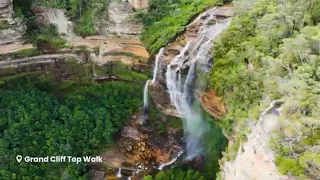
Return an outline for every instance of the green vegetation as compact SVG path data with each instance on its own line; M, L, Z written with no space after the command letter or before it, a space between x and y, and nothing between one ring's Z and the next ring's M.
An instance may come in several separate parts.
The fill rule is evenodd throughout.
M4 20L6 21L0 21L0 30L7 29L10 27L10 23L9 25L8 21Z
M143 57L141 57L132 53L126 52L107 52L109 53L104 53L103 56L126 56L135 58L143 60L148 61L148 59Z
M3 60L4 60L8 57L9 58L15 59L20 58L30 57L39 55L42 53L36 48L31 48L27 49L23 49L15 52L9 53L2 55L0 55L1 60L0 61ZM2 69L1 71L6 71ZM1 72L0 75L1 77Z
M87 36L96 34L98 29L96 22L103 17L107 18L106 10L109 4L109 0L48 0L50 1L44 0L17 0L13 2L14 6L15 16L27 19L25 20L27 27L27 35L32 36L28 38L32 41L38 38L34 37L41 32L39 28L35 21L35 15L31 9L32 5L43 5L47 7L67 9L68 15L74 23L74 32L78 35L83 36ZM52 42L55 44L58 42Z
M69 179L88 179L87 166L83 163L78 164L72 163L17 163L15 159L16 155L43 156L65 155L76 156L99 155L103 149L109 146L113 143L112 134L116 132L137 109L140 105L142 101L141 93L143 86L138 83L122 82L118 81L99 84L93 83L91 80L90 66L85 66L73 63L52 66L49 74L41 72L24 73L12 76L2 77L0 83L0 154L1 158L0 167L0 179L60 179L63 174L68 175ZM132 74L133 79L136 74Z
M48 0L50 1L44 0L40 0L35 3L39 3L48 7L67 9L69 17L75 22L74 28L74 32L78 35L82 36L86 36L93 35L97 33L96 21L101 20L101 18L107 18L106 10L110 2L110 0Z
M169 43L179 33L183 32L186 26L190 21L193 18L198 14L203 11L208 7L227 2L230 2L230 0L170 0L172 1L164 0L152 0L150 5L149 12L144 12L142 11L137 14L137 17L140 18L145 26L145 30L142 35L141 39L147 48L151 53L155 53L162 47Z
M57 32L56 27L52 24L45 27L42 27L39 32L39 33L34 35L34 37L32 37L37 48L39 50L42 52L48 51L53 52L59 49L63 48L68 47L66 44L67 42L61 38Z
M87 36L96 34L98 29L96 22L101 21L101 19L104 19L108 17L107 10L108 5L109 7L110 0L70 0L70 6L69 8L67 7L69 10L69 14L73 21L75 22L74 31L77 35L83 36Z
M286 174L290 173L297 176L312 178L318 177L320 164L318 160L320 155L315 149L319 142L319 118L320 114L319 99L320 76L319 72L320 66L320 27L319 23L320 1L316 0L305 1L301 0L294 0L283 2L277 0L239 1L238 14L233 20L228 30L221 35L221 39L216 42L213 55L214 59L213 69L209 79L211 87L224 99L228 109L228 114L222 119L224 131L235 141L231 150L227 152L222 161L234 159L240 142L245 142L248 131L246 125L248 121L257 120L261 111L273 100L280 99L286 101L281 107L281 115L280 128L275 131L270 142L278 156L276 163L279 168L279 172Z
M205 178L200 174L202 173L192 170L185 170L181 168L177 167L179 168L174 168L167 171L161 171L155 176L155 180L205 180ZM151 180L153 179L151 175L144 177L144 180Z
M224 136L222 132L222 130L215 121L216 121L212 116L208 114L203 110L205 116L203 117L207 120L206 121L210 123L210 127L208 128L208 132L205 133L203 142L204 142L205 155L206 159L206 164L203 172L202 173L205 178L206 179L210 180L211 179L215 179L216 177L217 172L219 172L219 159L221 159L222 155L222 151L224 151L228 144L227 140Z
M143 83L145 83L145 81L149 79L150 75L149 77L148 74L144 73L144 74L133 71L129 67L125 65L120 62L110 62L112 63L105 64L103 67L103 71L109 75L115 75L119 78L124 79L131 81L139 81Z
M40 52L54 52L58 49L62 48L67 47L65 39L64 41L57 32L56 28L54 25L50 25L42 27L39 26L36 22L36 18L34 13L31 9L33 1L31 0L17 0L13 2L14 7L14 11L18 12L17 13L16 15L25 19L24 21L27 27L26 34L27 41L34 44Z
M205 164L201 171L194 171L191 167L187 167L179 166L175 168L169 170L161 171L155 175L155 180L174 180L179 179L202 180L208 179L207 180L215 179L216 174L219 170L219 160L222 156L222 152L227 145L227 140L223 135L221 129L214 122L215 120L208 114L203 110L204 117L208 123L208 131L205 133L203 141L204 147ZM158 130L159 133L166 133L165 126L162 122L159 122L159 120L155 121L153 120L160 118L156 116L162 116L155 110L151 108L150 119L154 125ZM168 118L165 120L172 126L172 122L177 122L176 118L172 119ZM151 175L144 177L144 180L152 179ZM177 127L182 127L182 124L176 124Z
M13 59L14 58L29 57L39 55L40 53L40 51L36 49L32 48L30 49L25 49L14 52L12 55Z

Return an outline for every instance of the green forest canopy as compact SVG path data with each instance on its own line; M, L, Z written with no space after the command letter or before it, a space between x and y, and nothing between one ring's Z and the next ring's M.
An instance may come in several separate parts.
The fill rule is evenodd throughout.
M145 30L142 35L141 38L144 44L151 53L155 53L162 47L166 45L175 38L177 34L183 32L187 24L196 16L201 12L203 12L206 8L211 7L215 5L220 5L224 3L231 2L231 0L169 0L151 0L150 5L148 12L140 12L136 17L140 18L145 26Z
M140 93L142 90L142 85L137 83L123 82L109 82L101 84L89 83L76 83L83 81L79 79L76 81L67 81L59 83L54 82L46 77L39 76L38 73L27 75L19 75L7 78L1 81L0 98L0 155L1 159L0 166L0 179L60 179L62 174L66 175L71 179L87 179L86 170L86 164L62 163L45 163L33 164L21 162L20 165L15 159L16 155L42 156L67 155L73 156L92 155L99 155L103 149L111 145L113 142L112 136L138 108L142 101Z
M316 146L319 146L320 137L319 133L320 125L319 121L320 113L319 95L320 83L320 23L320 0L314 0L307 1L301 0L280 1L275 0L242 0L236 2L240 5L236 7L239 14L234 18L228 30L221 34L221 39L215 42L213 55L214 61L212 72L209 79L212 88L216 90L223 98L228 107L228 113L223 119L223 128L235 142L222 161L231 160L236 156L240 142L246 142L247 121L259 118L259 114L272 100L281 99L285 101L282 107L282 117L279 128L272 137L270 143L277 154L276 162L280 173L286 174L290 173L296 176L314 178L319 175L320 160L320 154L315 151Z

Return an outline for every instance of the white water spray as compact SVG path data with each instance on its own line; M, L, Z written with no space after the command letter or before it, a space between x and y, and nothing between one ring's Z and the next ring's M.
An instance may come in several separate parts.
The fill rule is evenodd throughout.
M143 103L144 108L148 108L149 103L148 102L148 88L150 80L147 80L147 81L144 87L144 92L143 99L144 105Z
M157 79L158 71L161 58L164 52L164 48L161 48L159 52L156 56L155 63L154 71L153 72L153 76L152 83L154 84Z
M116 178L121 178L122 176L121 172L121 168L119 168L116 175L118 177Z
M202 21L204 22L201 28L200 27L198 38L187 43L179 55L176 56L167 67L166 78L166 82L171 102L176 108L179 113L183 115L184 119L184 126L186 146L187 159L191 159L201 154L202 152L202 146L201 142L203 135L206 131L208 126L206 124L198 109L194 107L194 93L195 89L200 89L205 87L199 87L199 85L196 81L196 75L197 71L208 72L208 63L210 59L213 42L218 36L222 30L228 27L230 20L228 19L218 22L214 25L210 25L209 22L215 20L214 9L208 11L202 16L208 18L203 21L202 17L193 22ZM185 77L183 73L189 66L187 77Z
M163 163L159 165L158 170L162 170L164 167L172 165L173 163L177 161L180 156L184 153L184 151L180 151L175 158L174 158L168 162L167 163Z

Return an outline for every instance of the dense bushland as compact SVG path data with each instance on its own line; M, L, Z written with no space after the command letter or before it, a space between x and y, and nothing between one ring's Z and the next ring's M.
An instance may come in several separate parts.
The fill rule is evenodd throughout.
M152 0L148 12L139 12L137 17L141 19L145 26L145 30L141 38L143 42L147 48L151 53L156 53L159 49L167 44L176 37L177 34L184 31L185 27L194 17L207 8L212 6L221 4L225 2L231 2L228 0L170 0L172 1L164 0Z
M159 180L203 180L205 179L201 174L200 172L192 170L185 170L181 168L177 167L179 168L175 168L165 171L160 171L153 179L151 175L144 177L144 180L154 180L152 179Z
M59 76L67 74L56 70L46 75L42 73L36 72L5 77L0 80L0 155L1 159L0 166L0 179L61 179L62 176L72 179L88 179L86 164L64 163L17 163L15 158L17 155L30 156L56 156L63 155L76 156L99 155L103 149L111 145L114 142L112 136L138 108L142 102L141 95L143 85L135 82L134 83L117 81L100 84L92 83L88 76L86 68L72 67L69 68L74 69L74 74L62 82ZM130 73L130 77L136 80L141 80L141 77Z
M242 0L237 8L238 14L233 20L228 30L221 35L221 39L216 42L213 55L214 59L213 69L209 79L211 86L223 97L228 107L228 112L222 121L224 130L235 142L232 148L226 155L224 160L229 160L235 157L240 142L246 141L247 121L258 120L260 112L273 100L280 99L285 101L281 108L282 118L280 122L280 126L273 135L270 142L277 155L276 163L279 167L279 172L304 177L315 178L319 176L320 155L316 148L319 144L319 121L320 113L319 98L320 76L319 72L320 66L320 27L319 22L320 0L305 1L301 0L281 1L275 0L246 1Z

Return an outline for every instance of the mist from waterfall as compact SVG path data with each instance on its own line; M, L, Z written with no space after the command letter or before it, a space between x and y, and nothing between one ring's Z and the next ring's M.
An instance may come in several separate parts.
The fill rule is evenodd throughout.
M228 19L217 21L215 25L210 25L210 21L214 21L216 17L214 15L214 9L200 15L193 23L195 23L206 18L198 34L200 35L194 40L189 41L176 57L171 62L167 67L166 78L166 82L171 102L184 119L183 123L184 127L187 159L191 159L203 153L202 142L203 134L207 131L209 126L207 125L202 116L200 111L200 107L195 104L195 92L205 88L205 83L198 83L202 81L197 75L198 72L206 73L211 68L208 66L211 56L211 51L214 39L220 34L222 30L228 27L230 20Z

